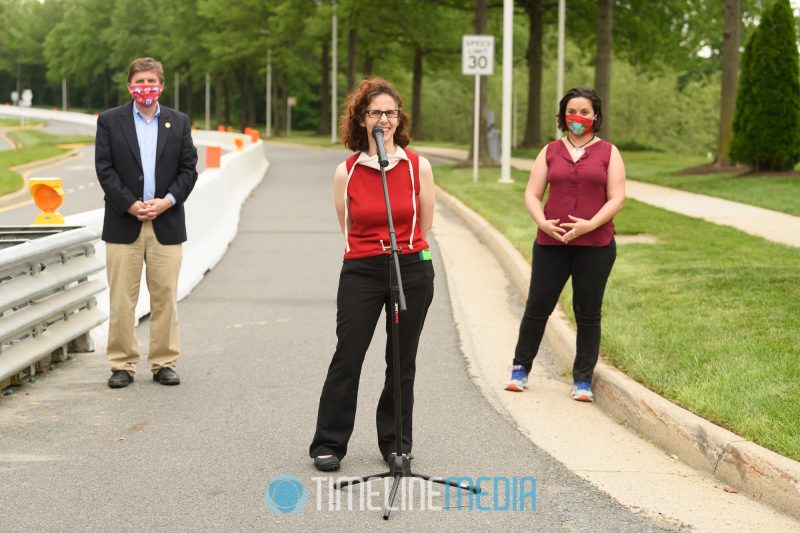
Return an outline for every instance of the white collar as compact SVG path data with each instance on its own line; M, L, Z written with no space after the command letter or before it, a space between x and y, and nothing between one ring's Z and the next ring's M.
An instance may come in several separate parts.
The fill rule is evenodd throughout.
M360 164L376 170L380 170L377 154L370 156L363 152L362 151L354 164ZM387 154L389 164L386 168L386 170L390 170L402 160L408 161L409 159L406 153L400 146L396 146L396 151L392 154Z

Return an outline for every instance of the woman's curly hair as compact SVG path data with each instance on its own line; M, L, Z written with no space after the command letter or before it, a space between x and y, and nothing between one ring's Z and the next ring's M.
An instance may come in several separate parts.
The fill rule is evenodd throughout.
M399 113L398 121L393 138L394 144L404 148L413 140L408 132L410 125L410 119L403 109L403 101L397 89L387 80L377 77L364 78L360 83L359 87L348 95L345 105L345 109L340 117L339 126L339 134L346 147L354 151L367 151L369 147L368 132L364 125L367 108L372 99L381 94L387 94L395 100Z

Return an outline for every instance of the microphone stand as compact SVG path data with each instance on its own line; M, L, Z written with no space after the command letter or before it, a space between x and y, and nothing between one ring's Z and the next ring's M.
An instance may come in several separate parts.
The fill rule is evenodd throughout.
M383 519L388 520L401 479L405 477L413 477L478 493L480 488L458 483L454 480L417 473L411 471L409 454L402 453L402 409L401 376L399 338L400 312L406 312L406 304L399 261L400 250L397 244L390 203L385 168L388 164L383 143L383 131L377 125L372 133L378 147L379 162L387 214L392 260L389 266L390 310L393 314L391 322L392 350L395 432L396 451L389 471L377 474L335 482L335 488L340 490L344 487L393 476L394 480L383 514Z

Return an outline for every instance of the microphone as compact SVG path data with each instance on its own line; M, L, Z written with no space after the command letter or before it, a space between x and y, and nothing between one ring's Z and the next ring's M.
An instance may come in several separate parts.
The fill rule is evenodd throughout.
M384 143L384 131L379 125L375 125L372 130L372 137L374 138L377 148L378 162L381 167L386 167L389 163Z

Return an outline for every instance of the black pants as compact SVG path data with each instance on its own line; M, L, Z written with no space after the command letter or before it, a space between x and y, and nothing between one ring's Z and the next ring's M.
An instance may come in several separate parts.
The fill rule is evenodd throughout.
M520 327L514 360L514 365L523 365L529 374L543 336L547 320L557 304L558 299L568 278L572 276L573 304L577 327L576 355L573 368L573 380L591 382L594 368L598 360L601 332L601 310L605 286L616 257L616 245L614 239L609 245L602 247L574 246L544 246L534 243L532 273L527 303Z
M394 313L390 312L389 269L391 256L377 256L363 259L345 260L341 271L337 299L337 344L321 394L315 435L309 449L310 457L332 454L341 459L346 455L348 442L354 428L359 381L363 362L381 312L385 309L387 338L385 353L386 367L384 387L377 408L376 420L379 449L383 457L396 450L394 409L391 322ZM402 453L410 453L412 445L412 416L414 397L415 362L419 339L433 295L434 272L431 260L421 260L416 254L401 256L401 271L407 309L400 317L399 332L401 389L402 399Z

